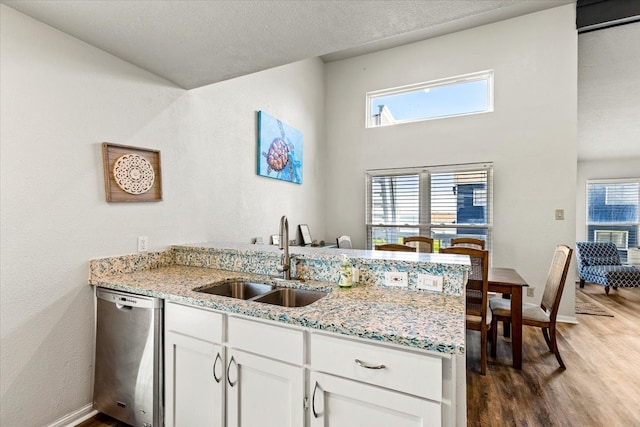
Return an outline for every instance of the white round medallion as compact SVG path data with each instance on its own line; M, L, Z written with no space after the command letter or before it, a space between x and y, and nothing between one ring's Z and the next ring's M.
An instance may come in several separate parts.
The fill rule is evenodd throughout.
M150 162L143 157L136 154L126 154L117 159L113 168L113 174L116 182L122 190L130 194L143 194L152 188L155 178L153 167Z

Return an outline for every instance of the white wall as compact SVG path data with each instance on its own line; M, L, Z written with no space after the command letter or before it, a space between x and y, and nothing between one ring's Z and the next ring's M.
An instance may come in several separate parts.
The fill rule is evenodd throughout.
M578 119L579 159L577 168L576 227L576 241L586 241L586 180L593 179L640 178L640 63L640 50L637 42L640 35L640 22L623 25L578 35L579 71L578 100Z
M44 426L91 403L93 343L93 296L87 281L87 263L90 258L135 252L137 235L149 235L151 250L162 250L170 244L210 240L249 242L251 237L277 233L280 215L287 214L292 228L302 221L320 236L324 232L322 171L320 164L324 127L324 69L319 59L305 61L188 92L131 65L1 5L0 133L1 167L1 367L1 426ZM101 145L102 141L161 150L164 201L155 203L109 203L105 202ZM304 132L304 181L303 186L256 176L256 110L262 109Z
M555 245L563 243L573 247L575 240L575 185L577 154L576 141L577 36L575 28L575 5L571 4L541 12L372 54L327 64L327 234L332 235L350 234L356 247L364 247L366 239L364 203L365 169L451 164L494 161L494 235L492 261L493 266L514 267L537 291L534 301L539 301ZM493 68L495 75L495 113L444 119L365 130L365 92L479 71ZM562 301L561 314L573 318L575 295L571 276ZM555 221L554 210L565 209L565 221Z

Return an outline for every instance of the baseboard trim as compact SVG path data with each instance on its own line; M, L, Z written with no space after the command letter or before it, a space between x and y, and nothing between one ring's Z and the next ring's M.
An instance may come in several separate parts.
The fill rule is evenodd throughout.
M99 412L93 409L92 402L83 407L61 418L48 426L49 427L73 427L86 420L96 415Z
M557 318L557 322L575 324L579 324L575 316L558 315Z

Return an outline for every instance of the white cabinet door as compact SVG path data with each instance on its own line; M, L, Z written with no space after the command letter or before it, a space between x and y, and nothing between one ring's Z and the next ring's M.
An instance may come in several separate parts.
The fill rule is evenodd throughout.
M304 425L304 377L303 368L234 349L228 349L227 356L227 422L229 427L299 427Z
M224 371L225 363L223 349L221 345L209 342L174 332L168 331L165 336L165 427L176 427L207 426L220 427L224 426Z
M441 408L439 403L371 385L316 372L310 373L311 404L310 427L424 427L441 425Z

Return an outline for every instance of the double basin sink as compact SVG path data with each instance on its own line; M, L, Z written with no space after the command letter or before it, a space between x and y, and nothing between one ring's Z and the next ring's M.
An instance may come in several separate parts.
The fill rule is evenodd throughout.
M318 300L326 295L326 292L303 289L278 287L272 284L257 283L240 279L234 279L214 283L208 286L194 289L196 291L221 296L239 299L259 302L287 307L301 307L306 306Z

